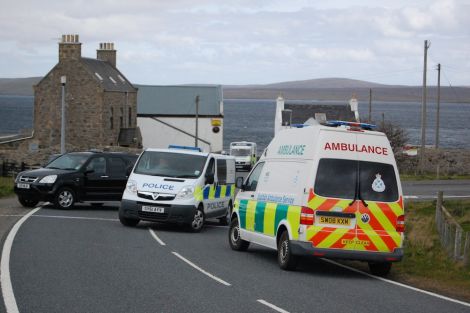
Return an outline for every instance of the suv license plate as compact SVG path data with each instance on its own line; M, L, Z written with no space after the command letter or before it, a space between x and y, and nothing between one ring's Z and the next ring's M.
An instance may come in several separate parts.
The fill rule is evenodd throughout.
M146 212L159 213L164 213L165 209L162 207L145 206L142 206L142 211Z
M22 183L17 183L17 188L26 189L30 189L30 184Z

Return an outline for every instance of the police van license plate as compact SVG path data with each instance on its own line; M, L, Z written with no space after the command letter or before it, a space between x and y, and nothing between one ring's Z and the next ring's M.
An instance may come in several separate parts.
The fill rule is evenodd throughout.
M160 213L164 213L165 209L162 207L145 206L142 206L141 210L145 212Z
M17 188L26 189L30 189L30 184L22 183L17 183Z

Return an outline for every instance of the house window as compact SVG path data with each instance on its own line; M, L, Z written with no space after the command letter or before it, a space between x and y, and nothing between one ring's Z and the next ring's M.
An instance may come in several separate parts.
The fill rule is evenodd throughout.
M132 108L129 107L128 110L128 124L130 128L132 125Z

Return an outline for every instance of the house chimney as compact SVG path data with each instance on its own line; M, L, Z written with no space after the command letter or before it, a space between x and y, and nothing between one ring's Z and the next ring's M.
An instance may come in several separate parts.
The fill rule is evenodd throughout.
M79 41L79 36L78 34L72 35L68 34L70 35L62 35L62 38L60 43L59 44L59 62L60 62L67 59L78 60L81 58L81 44Z
M114 48L114 43L101 43L99 44L99 48L97 51L97 59L100 60L108 62L114 67L116 67L116 51Z

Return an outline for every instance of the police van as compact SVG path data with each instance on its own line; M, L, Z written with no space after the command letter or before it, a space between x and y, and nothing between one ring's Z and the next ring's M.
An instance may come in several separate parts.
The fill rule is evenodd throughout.
M277 250L279 266L283 269L292 270L296 267L299 256L306 255L321 257L368 261L372 274L385 275L390 271L392 262L401 261L403 254L404 226L404 208L402 190L395 159L389 142L385 134L371 130L374 125L334 121L324 125L316 124L299 128L290 128L279 131L263 153L259 161L244 182L240 177L236 183L240 191L236 196L229 234L229 244L233 250L246 250L251 242Z
M126 188L123 194L119 212L119 219L124 226L136 226L140 220L160 222L172 222L188 225L192 231L197 232L201 230L206 218L218 218L221 224L228 224L232 210L235 187L235 161L233 157L219 154L201 152L199 148L179 146L170 146L169 149L146 149L139 157L128 179Z

